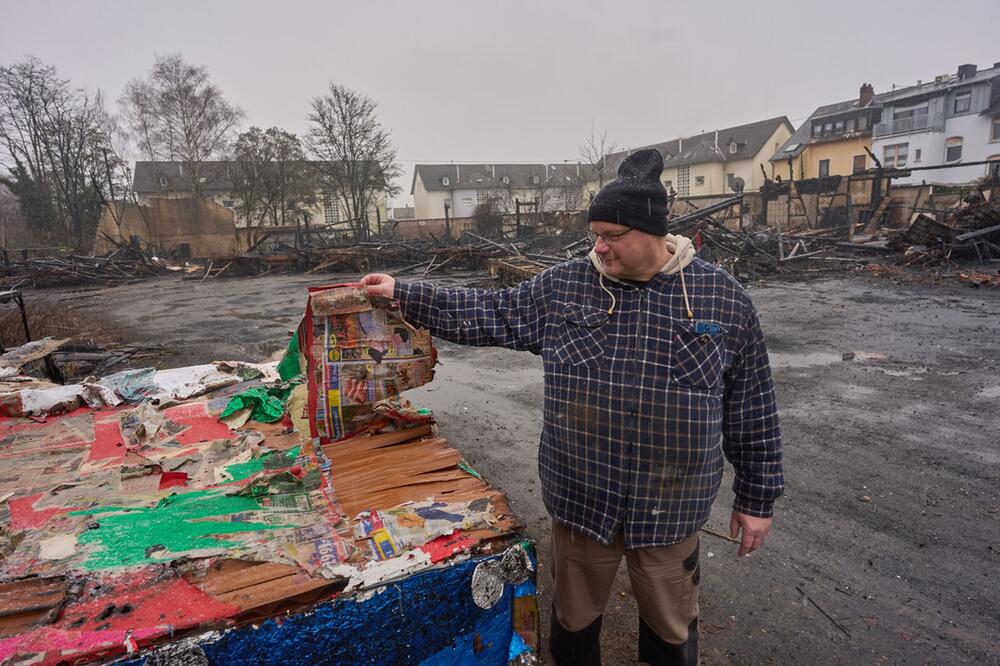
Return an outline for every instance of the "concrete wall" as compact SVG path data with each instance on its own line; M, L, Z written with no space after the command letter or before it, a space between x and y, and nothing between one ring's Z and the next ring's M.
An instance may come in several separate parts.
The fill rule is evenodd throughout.
M236 198L232 193L222 192L212 192L206 198L221 207L228 209L233 213L235 226L239 229L243 230L247 228L247 220L236 212ZM325 192L317 191L314 204L306 207L304 212L309 215L310 226L319 226L325 224ZM137 197L141 205L150 206L157 200L168 199L172 200L191 199L190 194L182 192L159 192L154 194L142 193ZM384 222L387 218L387 198L384 193L378 193L375 198L374 204L369 211L369 222L372 230L376 229L377 213ZM338 213L337 220L342 221L348 219L346 210L342 202L337 198L335 203ZM285 227L290 228L296 227L296 219L289 217L285 223ZM263 228L273 228L277 226L268 223ZM255 228L259 222L255 220L254 224Z
M435 238L439 241L444 241L446 235L446 219L442 218L411 220L401 220L390 222L388 226L383 224L383 229L391 229L393 237L402 240L430 239ZM466 230L475 230L475 221L473 217L451 218L447 224L450 228L452 239L458 238Z
M133 204L116 203L116 210L120 210L118 224L108 207L103 211L95 240L95 252L101 254L114 250L114 245L105 238L105 234L121 243L127 243L132 236L139 236L143 242L164 251L178 251L182 244L188 244L193 258L204 258L233 255L241 250L237 239L233 213L211 200L201 200L188 198L149 199L149 205L141 208Z
M452 203L450 192L437 191L429 192L425 189L421 178L418 176L415 180L415 185L413 194L416 219L423 219L444 218L444 202Z

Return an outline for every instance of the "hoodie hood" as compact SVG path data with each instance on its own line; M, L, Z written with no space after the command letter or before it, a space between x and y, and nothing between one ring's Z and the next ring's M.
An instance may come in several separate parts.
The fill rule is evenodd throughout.
M683 236L668 234L664 237L668 249L672 255L665 265L660 269L659 273L674 274L680 272L692 262L696 253L692 241L688 238ZM593 248L588 256L591 262L604 278L622 284L623 282L605 273L603 264Z
M685 284L683 269L687 267L694 259L696 251L690 239L684 236L667 234L664 239L672 256L658 272L668 274L679 274L686 311L686 315L689 320L694 318ZM623 285L624 282L606 274L601 259L594 248L588 255L591 262L599 273L599 281L601 288L611 297L611 306L608 310L609 315L613 315L617 302L616 297L604 284L604 278Z

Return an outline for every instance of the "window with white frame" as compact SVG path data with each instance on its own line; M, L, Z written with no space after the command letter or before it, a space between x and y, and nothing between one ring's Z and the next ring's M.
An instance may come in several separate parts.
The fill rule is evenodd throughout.
M339 222L339 208L335 197L332 192L328 191L324 193L324 203L323 207L324 211L324 220L325 224L331 224Z
M483 206L488 202L489 198L487 190L483 189L479 189L477 192L477 206Z
M953 111L956 114L969 112L971 109L971 91L963 91L965 92L960 92L955 95Z
M962 149L963 141L962 137L949 137L945 143L945 162L955 162L961 160L962 154Z
M678 168L678 194L683 197L688 196L690 192L690 175L689 166L682 166Z
M473 205L473 201L472 197L464 197L463 196L462 201L463 206L469 207Z
M1000 115L999 117L994 118L992 122L991 133L991 142L1000 142Z
M824 159L818 161L818 177L822 178L830 176L830 159Z
M734 141L729 143L729 152L730 154L734 154L738 152L739 148L738 144Z
M916 163L921 162L922 156L922 149L917 148L914 152L914 157L913 162Z
M883 167L891 167L901 168L906 165L908 156L908 143L888 145L884 147L883 160Z
M696 176L695 179L695 185L698 186L703 186L705 181L705 177L703 176Z

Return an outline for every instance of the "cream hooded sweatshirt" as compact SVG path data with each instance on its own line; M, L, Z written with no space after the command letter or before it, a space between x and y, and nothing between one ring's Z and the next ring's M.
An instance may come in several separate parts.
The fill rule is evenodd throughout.
M689 238L683 236L668 234L664 238L671 257L658 272L669 274L679 273L684 300L688 318L693 319L694 315L691 309L684 279L683 269L687 267L694 259L696 252L692 242ZM615 296L604 284L604 278L623 285L623 282L605 273L604 266L596 250L592 249L589 255L589 259L600 274L600 286L612 298L612 304L608 311L609 315L613 313L617 303Z

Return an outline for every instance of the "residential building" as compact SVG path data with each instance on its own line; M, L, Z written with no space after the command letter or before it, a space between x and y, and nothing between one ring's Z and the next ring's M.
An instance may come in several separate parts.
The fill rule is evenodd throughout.
M873 150L885 167L910 168L934 165L952 165L947 168L912 172L910 176L894 179L893 183L912 184L923 182L942 184L961 184L973 182L987 174L987 165L967 165L990 159L1000 160L1000 63L995 63L991 68L980 71L975 64L960 65L955 74L937 76L933 80L887 93L881 98L882 120L874 126Z
M619 152L608 156L604 182L614 179L618 166L630 153L643 148L654 148L664 156L665 167L661 178L665 186L683 197L732 193L736 178L742 179L745 191L757 190L764 183L764 176L760 166L769 167L768 159L792 134L794 129L787 117L781 116L752 123L721 129ZM592 197L600 188L600 182L592 178L587 182L587 194Z
M193 196L192 185L182 162L148 161L138 161L135 166L133 185L139 204L148 206L155 199L189 198ZM248 221L237 212L239 208L238 190L231 176L231 164L224 161L206 161L199 165L202 196L233 212L236 229L245 229ZM300 222L315 226L334 224L348 219L343 202L324 186L317 171L315 192L302 203L302 214L298 219L285 219L285 227L296 227ZM387 198L384 192L376 195L376 202L369 214L369 223L374 230L377 218L386 219ZM274 226L269 220L268 225Z
M809 117L770 157L771 176L797 180L830 176L842 176L864 171L873 165L866 151L872 147L872 127L881 120L880 96L875 94L872 84L865 83L860 88L859 95L853 99L819 107Z
M422 164L415 167L411 190L417 220L445 218L447 207L449 217L472 217L479 205L492 202L503 212L514 212L518 201L537 207L538 212L579 210L583 204L583 185L590 172L589 164Z

